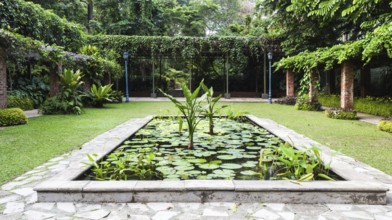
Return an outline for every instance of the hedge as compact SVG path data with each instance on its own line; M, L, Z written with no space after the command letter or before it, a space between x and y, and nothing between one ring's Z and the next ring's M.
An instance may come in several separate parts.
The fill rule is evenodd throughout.
M34 104L32 100L28 98L22 98L14 96L7 96L7 108L19 108L23 110L29 110L34 109Z
M378 125L378 127L381 131L385 131L391 133L392 133L392 121L382 120L381 120Z

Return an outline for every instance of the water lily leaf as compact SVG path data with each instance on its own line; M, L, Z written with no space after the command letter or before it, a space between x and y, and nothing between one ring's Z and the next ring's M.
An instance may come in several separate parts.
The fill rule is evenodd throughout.
M208 161L206 159L200 158L197 158L193 159L188 159L187 162L192 163L198 164L202 163L206 163Z
M236 156L232 155L221 155L217 156L218 159L225 160L232 160L238 158Z
M211 179L211 176L205 175L201 175L197 176L197 179L200 180L207 180Z
M257 162L249 161L246 162L241 164L243 167L252 168L257 166Z
M239 172L244 175L251 176L257 175L258 173L252 170L247 170Z
M223 163L225 164L221 164L220 167L224 169L230 169L228 170L238 169L242 168L242 166L238 164L230 163Z
M253 158L257 158L257 155L256 155L245 154L241 156L244 158L253 159Z
M194 166L183 166L179 165L181 166L176 166L175 169L177 170L184 171L189 170L193 170L194 168Z
M208 163L206 164L199 164L198 166L202 169L211 170L219 168L219 165L215 164Z

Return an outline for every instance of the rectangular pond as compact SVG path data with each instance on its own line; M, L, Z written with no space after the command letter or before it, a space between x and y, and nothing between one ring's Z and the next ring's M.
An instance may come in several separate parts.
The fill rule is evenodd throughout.
M389 189L373 175L386 176L380 171L360 163L349 157L337 153L324 146L270 120L249 115L246 122L238 123L225 119L217 119L214 136L208 135L207 124L202 124L195 140L195 146L191 151L187 147L187 137L185 132L179 132L176 120L155 120L151 117L130 120L86 143L78 152L67 170L40 184L35 189L38 193L38 201L43 202L216 202L272 202L295 203L335 203L358 204L386 204L386 193ZM308 151L314 147L320 149L320 158L325 164L330 163L330 171L325 174L342 181L326 181L316 176L316 181L302 182L287 180L280 175L283 171L278 165L267 168L259 165L260 151L266 151L263 163L271 163L269 150L282 148L284 142L288 142L298 150ZM146 170L136 175L133 171L140 161ZM91 164L88 155L94 160L95 166L85 166ZM120 163L135 164L128 168ZM154 169L147 169L150 165ZM121 181L107 181L113 179Z
M209 135L209 124L207 119L201 120L194 135L194 145L192 149L188 149L188 135L187 128L182 128L178 119L174 117L166 118L156 118L151 121L127 140L123 142L120 146L82 176L82 180L185 180L189 179L208 180L281 180L288 179L295 180L307 175L306 170L315 171L315 178L322 180L317 174L326 178L330 177L336 180L341 180L342 178L331 172L324 166L318 157L311 153L317 153L317 149L306 151L297 150L263 128L254 124L245 117L240 117L235 120L224 117L214 119L214 133ZM299 158L295 161L289 159Z

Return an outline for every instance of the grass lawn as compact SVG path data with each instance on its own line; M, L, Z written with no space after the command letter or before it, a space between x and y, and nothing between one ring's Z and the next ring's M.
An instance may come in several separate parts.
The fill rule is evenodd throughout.
M70 150L75 149L99 134L112 128L130 118L141 117L152 115L174 114L177 112L170 102L132 102L127 104L118 104L108 105L103 109L86 109L85 114L79 116L73 115L46 116L31 118L28 125L4 128L0 130L0 163L1 167L0 180L1 184L37 166L54 157ZM307 112L294 110L292 106L274 105L255 103L232 103L231 106L235 109L248 112L260 117L270 118L283 125L309 137L323 144L377 168L392 175L392 134L379 131L376 126L364 122L337 120L330 119L320 112Z

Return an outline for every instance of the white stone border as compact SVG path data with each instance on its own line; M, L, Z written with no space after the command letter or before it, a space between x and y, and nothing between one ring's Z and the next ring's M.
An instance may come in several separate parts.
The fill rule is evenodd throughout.
M322 158L324 162L329 162L332 157L331 169L348 181L318 181L297 183L289 181L263 181L223 180L192 180L170 181L76 181L76 179L91 167L82 164L88 162L86 154L97 154L96 160L98 161L118 147L121 143L135 133L154 118L150 116L139 119L132 119L97 137L83 145L78 158L74 159L66 171L55 176L35 187L39 202L162 202L166 201L175 202L270 202L297 203L331 203L354 204L386 204L388 187L381 183L392 184L392 178L384 173L369 166L358 162L351 158L343 155L338 155L330 149L268 119L261 119L248 114L247 119L261 126L285 141L287 141L297 148L308 148L314 146L322 150Z

